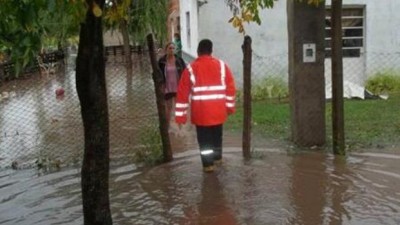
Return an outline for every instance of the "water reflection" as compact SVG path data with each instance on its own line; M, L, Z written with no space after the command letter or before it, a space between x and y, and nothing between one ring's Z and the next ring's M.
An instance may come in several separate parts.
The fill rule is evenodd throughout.
M216 173L210 174L203 174L203 180L201 189L200 202L198 205L199 213L198 219L196 224L213 225L234 225L238 224L235 217L235 214L229 206L225 199L223 186L221 184Z
M347 209L347 203L351 198L352 193L349 191L349 187L354 185L351 178L355 176L349 168L348 163L346 158L342 156L336 156L332 161L332 158L329 159L333 162L333 168L330 172L329 170L326 172L331 174L331 178L330 182L331 190L326 191L331 194L329 195L332 209L329 213L327 211L329 224L336 225L345 224L351 220L350 214Z
M294 208L295 216L290 219L290 224L342 224L342 215L348 214L343 206L344 196L347 184L343 174L348 174L341 170L346 170L346 159L333 158L333 168L328 165L332 159L325 154L311 154L307 157L299 155L294 155L292 161L292 169L291 188L290 188L292 203Z
M366 225L387 224L391 225L400 224L400 176L399 153L382 154L358 153L345 158L337 158L325 153L304 153L288 154L282 151L263 151L263 156L247 161L243 160L239 148L226 148L224 162L214 174L203 174L197 151L185 152L170 163L151 168L137 168L133 165L114 167L110 174L110 194L111 208L114 224L157 224L195 225L200 224L237 225L292 224ZM66 169L61 171L40 175L34 170L17 171L13 170L0 170L0 224L10 225L19 224L82 224L82 214L79 169Z
M399 202L400 193L398 190L400 183L399 177L392 179L390 185L387 179L376 174L377 170L368 168L377 166L386 168L383 171L391 170L394 163L397 157L394 155L383 165L376 164L377 158L372 158L372 161L365 158L362 154L358 157L350 156L349 158L320 153L305 153L305 155L294 155L292 162L292 174L290 194L294 213L289 220L291 224L328 224L332 225L347 224L399 224L400 207ZM369 173L365 174L365 170L371 171ZM368 179L371 175L374 179Z

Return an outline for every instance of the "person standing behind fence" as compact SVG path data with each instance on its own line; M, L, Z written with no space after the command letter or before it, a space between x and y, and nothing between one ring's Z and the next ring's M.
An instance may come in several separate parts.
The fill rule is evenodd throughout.
M179 33L175 33L174 35L174 39L173 42L175 45L175 54L181 57L182 57L182 44L181 39Z
M200 150L200 155L204 172L210 172L214 171L214 163L218 164L222 162L222 142L223 124L229 115L235 112L235 94L236 90L233 76L228 66L221 60L211 56L213 46L212 41L208 39L204 39L199 42L197 51L198 56L183 72L178 88L175 110L175 119L179 126L179 128L186 123L187 117L187 112L190 105L191 121L196 127L197 138Z
M158 64L161 71L163 75L162 79L163 83L164 96L166 101L166 113L168 124L169 124L171 117L171 113L174 107L178 84L182 73L186 66L184 60L180 57L175 54L174 55L175 45L171 42L166 45L165 50L165 55L159 59Z

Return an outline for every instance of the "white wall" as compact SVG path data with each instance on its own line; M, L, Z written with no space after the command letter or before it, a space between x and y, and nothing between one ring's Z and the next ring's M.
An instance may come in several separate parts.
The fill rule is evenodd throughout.
M208 0L208 3L200 7L199 12L199 38L210 38L214 43L214 55L226 61L234 73L236 77L242 77L242 65L243 55L241 47L244 40L244 35L238 32L228 21L232 16L232 13L223 0ZM278 1L274 9L263 10L261 13L262 24L260 25L253 23L245 26L246 32L252 39L253 50L254 54L263 57L270 57L265 60L283 60L287 61L287 42L286 5L286 1ZM252 72L257 72L255 67Z
M397 12L400 10L400 0L384 0L380 1L364 0L343 0L343 4L362 4L366 6L366 13L365 11L366 22L365 29L366 33L365 48L366 60L365 64L366 68L366 79L375 73L382 70L384 67L397 69L400 70L400 13ZM327 0L327 4L331 5L331 0Z
M189 54L193 56L197 56L197 45L199 40L198 35L198 19L197 0L180 0L180 13L181 29L181 33L182 49L184 52ZM191 35L190 40L188 40L187 29L187 18L186 13L189 12L190 14L190 24L191 32L190 30Z
M232 69L236 77L241 78L242 72L242 59L243 59L241 47L244 39L243 35L238 33L227 21L232 17L232 13L223 0L207 0L208 2L197 9L196 0L181 0L181 15L182 39L185 39L185 10L191 10L192 19L192 49L185 46L186 40L183 40L184 50L189 52L195 56L197 44L200 39L207 38L211 39L214 43L214 55L226 61ZM366 74L359 79L364 80L375 72L383 67L397 67L400 71L400 13L396 13L400 8L400 0L386 0L382 1L364 0L343 0L343 4L366 4L366 21L365 29L366 33L365 50L365 68ZM280 73L284 76L287 76L287 54L288 50L287 37L286 0L280 0L275 3L274 8L261 11L261 17L262 23L260 26L254 23L245 27L247 34L252 37L253 45L253 75L257 76L268 72L273 73ZM198 26L198 33L195 33L195 26ZM327 5L331 4L331 0L327 0ZM198 19L194 18L198 12Z

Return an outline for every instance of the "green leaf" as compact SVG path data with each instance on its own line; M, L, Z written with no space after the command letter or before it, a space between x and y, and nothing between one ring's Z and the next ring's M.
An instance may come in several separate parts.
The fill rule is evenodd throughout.
M96 3L95 1L93 4L92 11L92 13L97 17L101 17L102 15L102 10Z
M23 60L22 68L25 68L28 63L29 63L30 59L28 56L26 57L24 57Z

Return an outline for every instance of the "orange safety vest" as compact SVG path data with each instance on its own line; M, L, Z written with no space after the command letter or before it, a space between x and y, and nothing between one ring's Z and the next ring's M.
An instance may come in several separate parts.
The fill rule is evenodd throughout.
M186 123L187 117L187 112L190 104L191 122L196 125L203 126L209 126L222 124L227 120L227 115L233 113L235 110L235 85L232 73L222 60L219 60L210 56L199 56L192 64L188 64L186 69L183 72L178 88L175 109L175 119L177 123Z

